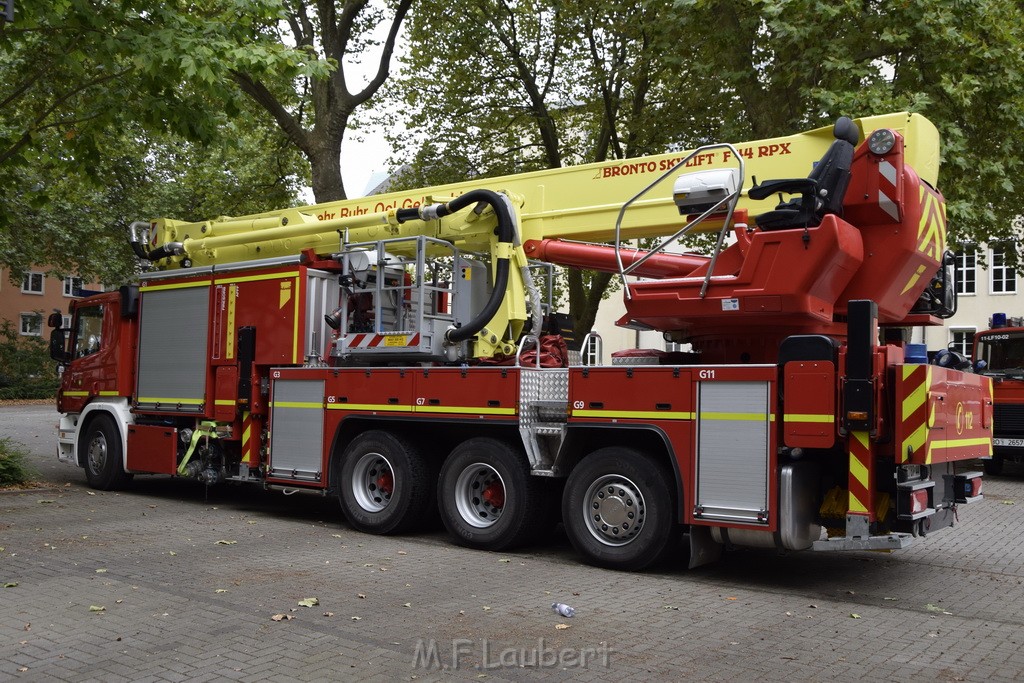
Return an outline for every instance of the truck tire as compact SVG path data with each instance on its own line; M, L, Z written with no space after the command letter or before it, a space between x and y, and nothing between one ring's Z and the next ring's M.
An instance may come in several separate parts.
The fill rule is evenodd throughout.
M131 475L124 471L122 445L119 432L112 418L105 414L98 414L90 420L80 439L79 448L82 452L87 483L92 488L106 491L120 489L131 479Z
M339 486L339 499L342 510L350 525L360 531L380 535L407 532L428 516L432 502L434 484L429 466L420 450L408 440L388 431L372 430L359 435L342 453Z
M444 462L439 476L437 493L442 521L454 540L461 545L478 549L497 551L506 550L529 542L542 530L546 511L543 482L532 476L525 455L504 441L485 437L478 437L466 441L457 446Z
M562 520L571 543L589 564L619 570L640 570L648 567L660 559L668 548L675 528L673 513L675 507L671 473L646 454L630 448L608 447L596 451L583 459L572 472L567 481L562 501Z
M998 476L1003 473L1004 465L1004 459L1002 455L995 454L989 459L983 461L984 470L987 475Z

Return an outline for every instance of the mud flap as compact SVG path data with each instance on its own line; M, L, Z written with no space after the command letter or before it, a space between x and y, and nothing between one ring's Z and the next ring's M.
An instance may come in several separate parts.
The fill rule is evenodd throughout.
M689 568L691 569L718 561L722 555L723 545L714 541L711 535L710 527L704 526L691 526L685 537L689 544L690 552Z

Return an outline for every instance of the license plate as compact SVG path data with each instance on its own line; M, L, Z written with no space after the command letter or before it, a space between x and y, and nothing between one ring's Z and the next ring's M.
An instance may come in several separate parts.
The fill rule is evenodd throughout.
M993 446L1024 448L1024 439L1010 438L993 438Z

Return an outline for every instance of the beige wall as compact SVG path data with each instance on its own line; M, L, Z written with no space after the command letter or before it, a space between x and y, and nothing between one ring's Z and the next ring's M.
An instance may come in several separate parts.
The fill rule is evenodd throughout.
M33 268L32 273L42 274L42 293L22 292L21 282L11 283L9 269L0 269L0 321L10 321L16 331L21 332L21 314L38 313L42 316L39 332L42 337L48 336L46 325L46 317L57 308L67 316L69 303L74 297L64 294L64 279L48 276L50 268L46 267ZM101 286L95 283L83 285L91 290L100 290Z

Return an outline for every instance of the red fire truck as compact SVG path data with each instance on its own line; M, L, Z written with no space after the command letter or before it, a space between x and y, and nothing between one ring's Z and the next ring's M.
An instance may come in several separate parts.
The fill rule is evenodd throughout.
M995 313L990 321L990 329L976 334L973 355L974 362L979 372L992 378L994 384L993 389L994 411L993 441L994 449L992 456L984 461L985 472L995 475L1002 474L1004 461L1024 462L1024 317L1014 317L1001 313Z
M936 186L939 134L920 115L894 114L860 119L787 137L486 180L247 216L188 223L167 219L135 223L130 241L145 270L135 283L72 303L70 331L55 316L50 350L65 367L59 396L59 458L84 468L90 486L114 490L135 475L156 474L336 496L349 525L372 534L412 530L436 508L456 543L492 551L518 546L561 521L574 547L589 563L621 569L646 568L676 542L688 540L692 565L711 562L729 545L788 549L897 549L955 522L957 507L981 497L981 473L955 469L958 462L990 454L992 438L991 382L987 377L932 365L904 348L905 328L935 323L955 309L951 258L945 251L945 203ZM659 332L688 351L582 361L564 352L551 322L550 264L608 270L622 276L625 312L618 325ZM679 252L678 241L702 230L716 235L711 255Z

